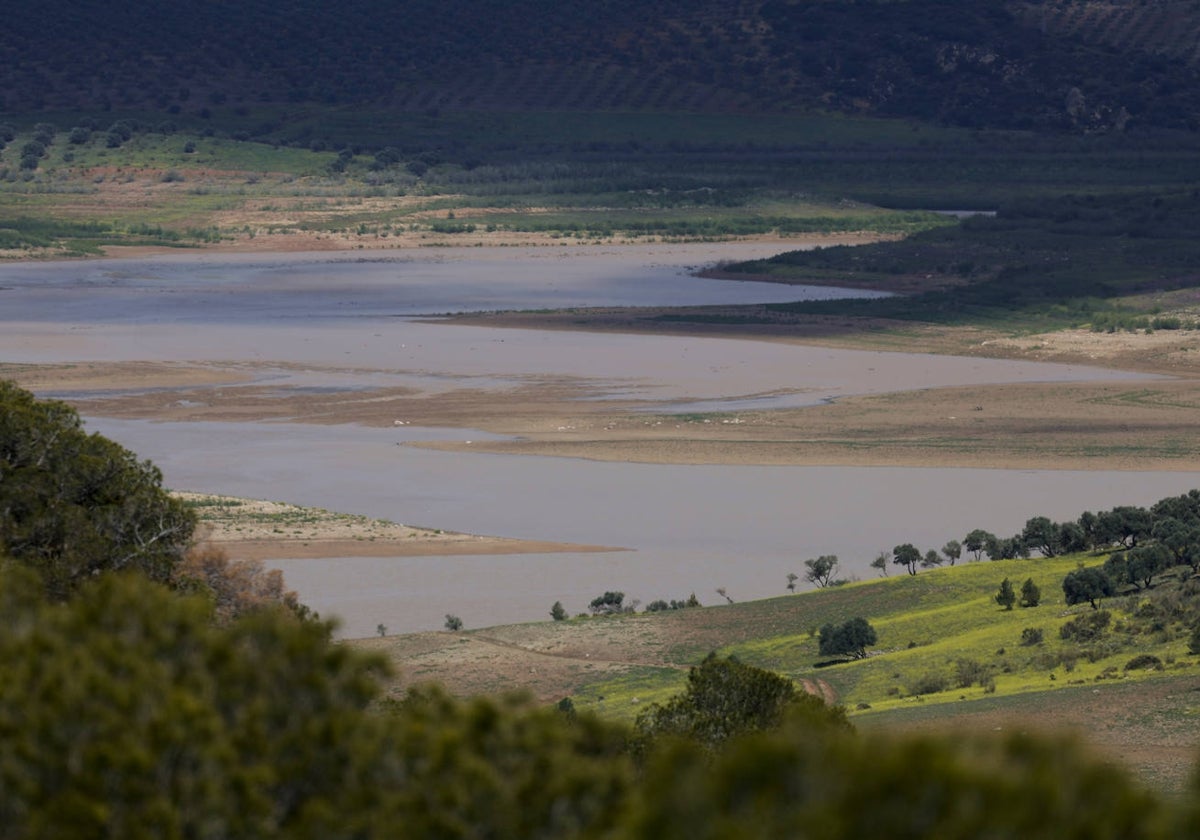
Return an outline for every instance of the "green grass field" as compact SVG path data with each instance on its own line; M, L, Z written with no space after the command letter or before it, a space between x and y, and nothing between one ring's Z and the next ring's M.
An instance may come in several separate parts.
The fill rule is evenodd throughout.
M1157 657L1165 671L1195 673L1200 658L1188 651L1190 627L1153 605L1175 585L1165 580L1153 590L1111 598L1101 606L1112 614L1112 624L1098 639L1085 643L1060 637L1061 627L1078 616L1094 613L1088 605L1066 606L1062 590L1062 578L1081 563L1099 565L1104 557L1072 556L969 563L878 579L756 602L720 607L722 624L736 624L743 639L718 647L719 652L800 680L826 680L852 714L952 703L968 700L993 699L1108 681L1132 681L1160 675L1163 670L1125 669L1129 662L1142 654ZM661 699L680 689L684 675L676 669L647 669L633 677L590 685L576 700L578 706L630 718L643 703ZM827 622L837 624L859 615L867 619L878 632L878 642L862 660L831 660L818 654L818 629ZM1028 577L1039 587L1043 598L1037 607L1003 609L993 599L1005 577L1019 590ZM673 651L673 661L698 661L707 651L698 648ZM1030 644L1028 630L1041 632L1041 641Z

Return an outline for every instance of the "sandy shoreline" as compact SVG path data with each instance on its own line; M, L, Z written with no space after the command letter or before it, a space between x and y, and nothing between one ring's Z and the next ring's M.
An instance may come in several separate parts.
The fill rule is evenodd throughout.
M223 549L233 558L252 560L312 559L350 557L473 556L507 554L620 551L616 548L475 535L418 527L356 515L272 501L206 494L179 492L174 494L198 514L197 541Z

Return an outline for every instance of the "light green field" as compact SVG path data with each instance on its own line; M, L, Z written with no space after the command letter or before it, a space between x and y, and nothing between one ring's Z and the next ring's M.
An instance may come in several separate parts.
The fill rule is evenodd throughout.
M734 613L744 639L718 647L719 652L800 680L825 680L852 714L906 708L917 702L927 706L983 698L998 698L1113 680L1128 681L1160 676L1161 670L1124 670L1127 663L1143 653L1157 657L1167 672L1194 672L1200 660L1188 651L1190 629L1182 618L1172 618L1150 604L1177 586L1167 579L1151 591L1109 599L1100 606L1112 613L1112 623L1101 639L1085 644L1060 638L1060 628L1073 618L1093 612L1087 604L1067 607L1062 592L1062 578L1081 563L1098 565L1105 557L1073 556L1064 558L968 563L891 577L779 598L712 609ZM670 668L591 685L576 698L581 708L592 706L622 717L631 717L640 705L669 695L681 687L684 674ZM877 631L878 641L864 660L830 662L818 652L818 627L858 616L866 618ZM1038 607L1003 609L993 599L1006 576L1018 592L1026 578L1032 578L1043 596ZM1022 644L1025 629L1042 631L1041 643ZM702 650L677 651L698 661Z

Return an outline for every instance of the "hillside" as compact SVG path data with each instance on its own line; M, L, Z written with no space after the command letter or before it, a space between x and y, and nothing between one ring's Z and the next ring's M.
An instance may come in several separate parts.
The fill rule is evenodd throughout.
M1197 707L1188 697L1200 673L1200 591L1195 575L1200 562L1200 490L1140 508L1124 506L1059 523L1035 516L1011 539L977 530L935 552L900 545L871 565L884 576L871 581L839 581L836 557L797 563L817 589L766 600L728 604L697 609L696 598L652 605L643 614L623 606L624 593L607 593L572 620L558 603L551 612L556 621L468 631L376 638L349 643L387 656L401 673L391 692L433 680L464 696L521 688L547 704L568 696L574 706L626 721L678 691L688 668L713 652L785 675L812 693L841 704L865 727L989 726L1075 731L1102 749L1118 752L1165 787L1180 788L1200 740L1185 720ZM852 619L866 619L871 637L844 647L828 642ZM1130 696L1153 696L1140 719L1125 713ZM1026 714L1032 706L1041 709L1035 723Z
M627 720L679 690L688 669L712 650L782 674L848 708L857 726L867 729L1041 729L1075 733L1097 748L1122 758L1150 784L1174 792L1182 789L1200 741L1189 721L1198 708L1191 694L1200 673L1200 650L1194 636L1200 596L1191 568L1164 562L1150 578L1117 584L1113 594L1090 605L1067 596L1063 581L1081 567L1101 567L1116 576L1138 552L1114 560L1111 549L1047 557L960 563L908 574L898 567L891 576L753 602L498 627L455 633L429 633L355 641L349 644L389 656L401 676L391 691L433 680L460 694L491 693L521 687L547 704L569 696L576 707ZM823 655L818 647L822 628L865 617L879 636L862 659ZM1038 591L1031 602L1022 595L1010 610L995 600L1005 579L1021 594L1028 579ZM1156 517L1164 515L1194 495L1156 504Z
M1130 127L1195 129L1200 111L1200 83L1187 35L1196 31L1195 4L1164 0L1131 6L1115 3L959 3L949 0L814 2L807 0L667 0L638 4L612 0L567 4L535 0L418 0L402 4L352 0L334 6L308 0L284 5L259 0L174 7L138 1L116 6L96 0L53 0L12 9L0 38L0 58L8 69L0 111L145 110L174 115L220 115L226 109L252 110L266 104L349 106L428 114L454 110L759 113L782 113L815 110L933 120L951 124L1075 132L1122 131Z

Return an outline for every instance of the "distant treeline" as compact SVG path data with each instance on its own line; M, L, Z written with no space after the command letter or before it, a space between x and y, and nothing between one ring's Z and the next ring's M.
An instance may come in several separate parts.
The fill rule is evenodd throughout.
M736 112L779 112L812 109L895 116L964 125L1080 132L1117 132L1140 126L1195 130L1200 112L1200 80L1186 51L1159 48L1178 31L1194 31L1198 12L1188 4L1174 4L1174 27L1158 38L1089 38L1108 42L1102 49L1086 41L1091 30L1060 11L1039 16L1027 4L963 3L952 0L797 2L793 0L662 0L634 4L613 0L563 4L544 0L414 0L401 4L372 0L221 3L166 6L140 0L115 6L95 0L55 0L12 8L0 37L0 56L7 70L0 110L130 108L187 111L260 103L380 104L420 113L441 109Z
M1148 195L1073 195L1054 200L1011 202L995 215L965 218L960 225L925 231L897 242L790 252L770 259L731 265L728 270L801 278L812 277L835 285L839 279L857 285L909 275L942 279L942 288L912 296L876 300L779 304L771 308L795 312L836 312L947 323L1019 319L1027 328L1048 325L1153 326L1148 313L1117 307L1111 299L1140 293L1191 288L1200 274L1200 242L1193 234L1200 222L1200 192ZM1163 321L1162 328L1182 328L1183 322Z

